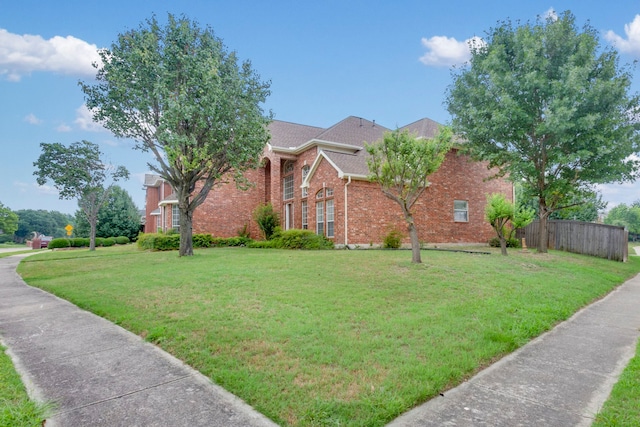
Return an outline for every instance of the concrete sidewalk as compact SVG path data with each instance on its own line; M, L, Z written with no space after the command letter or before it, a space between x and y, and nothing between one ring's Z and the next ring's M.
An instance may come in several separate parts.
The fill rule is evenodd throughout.
M52 295L26 285L14 270L25 254L0 259L0 335L32 395L41 401L54 403L58 406L55 413L45 426L222 426L226 427L275 426L272 422L239 399L214 384L202 375L171 356L133 334L105 320Z
M388 426L485 426L490 427L539 426L551 427L590 426L620 374L634 354L640 330L640 275L630 280L603 299L583 309L567 321L481 372L470 380L396 419Z

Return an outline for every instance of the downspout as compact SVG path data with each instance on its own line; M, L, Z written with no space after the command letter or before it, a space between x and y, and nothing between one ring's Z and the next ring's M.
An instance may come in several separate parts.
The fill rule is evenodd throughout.
M345 248L348 248L348 186L351 182L351 176L348 176L348 180L344 187L344 222L345 220L344 227L344 242Z

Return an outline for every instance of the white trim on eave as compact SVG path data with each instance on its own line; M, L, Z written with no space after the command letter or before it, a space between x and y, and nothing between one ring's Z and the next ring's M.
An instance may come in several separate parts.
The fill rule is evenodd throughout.
M269 150L275 152L279 152L293 154L297 155L315 146L317 146L319 150L326 149L331 149L331 151L341 152L353 154L363 149L362 147L353 145L316 139L312 139L296 147L279 147L268 144Z
M301 184L300 188L308 188L310 181L319 165L322 158L323 158L337 171L339 179L348 178L359 180L364 180L369 181L369 177L366 175L346 173L339 168L322 149L320 149L305 179Z

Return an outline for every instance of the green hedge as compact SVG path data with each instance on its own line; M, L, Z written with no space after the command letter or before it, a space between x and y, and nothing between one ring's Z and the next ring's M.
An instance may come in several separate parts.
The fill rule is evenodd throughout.
M507 239L506 243L508 248L520 248L521 246L520 240L515 238L510 238L512 239ZM498 237L493 237L488 242L490 247L500 247L500 241Z
M115 238L117 244L121 245L130 243L130 239L126 236L119 236Z
M252 242L247 246L254 248L270 248L293 249L305 249L309 250L324 249L330 249L334 248L334 243L330 240L322 236L315 234L312 230L293 229L276 232L271 240L256 242Z
M66 238L55 238L57 239L53 239L49 242L47 247L48 249L65 248L71 247L71 240Z

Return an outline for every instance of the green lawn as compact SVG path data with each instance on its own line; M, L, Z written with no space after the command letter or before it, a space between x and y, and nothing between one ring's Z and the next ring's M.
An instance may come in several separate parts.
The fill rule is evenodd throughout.
M11 360L5 352L6 349L0 345L0 426L41 427L48 411L48 406L38 404L30 400L21 379L15 370Z
M298 251L231 248L199 250L194 257L178 258L176 253L140 252L133 246L102 248L93 253L85 250L50 252L25 258L18 270L29 284L46 289L133 331L185 361L280 424L300 426L340 425L381 426L418 404L455 385L545 331L640 271L640 257L632 257L626 264L566 253L534 254L512 250L509 257L460 253L424 251L422 265L412 265L410 251Z

